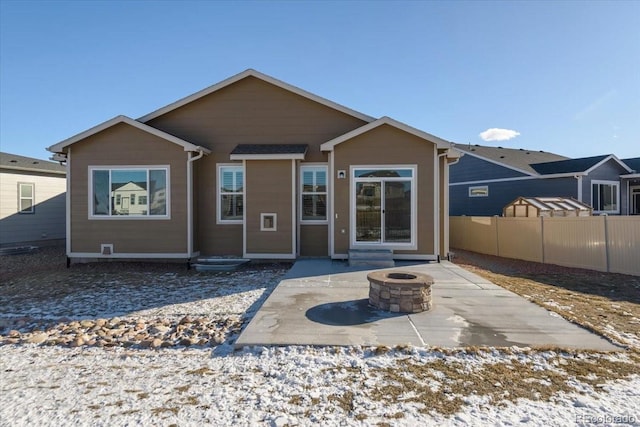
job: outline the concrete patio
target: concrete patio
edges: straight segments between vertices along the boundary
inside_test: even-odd
[[[297,261],[259,310],[235,343],[236,347],[257,345],[335,345],[392,346],[406,344],[417,346],[461,347],[467,346],[520,347],[549,346],[580,349],[603,350],[621,349],[601,337],[567,321],[535,304],[447,261],[439,263],[398,263],[394,270],[428,274],[434,278],[432,310],[415,314],[392,313],[376,309],[368,305],[369,284],[366,277],[371,270],[351,268],[344,262],[325,259],[305,259]]]

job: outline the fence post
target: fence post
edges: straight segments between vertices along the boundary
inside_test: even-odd
[[[499,217],[496,215],[493,217],[495,221],[495,225],[496,245],[496,256],[501,256],[500,253],[499,234]]]
[[[607,214],[603,214],[604,218],[604,233],[605,245],[606,267],[606,271],[610,273],[609,244],[608,222],[608,216]]]

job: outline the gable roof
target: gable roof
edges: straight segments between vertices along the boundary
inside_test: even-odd
[[[531,167],[538,173],[542,175],[575,173],[587,173],[604,163],[610,160],[614,160],[629,172],[631,172],[628,166],[623,163],[613,155],[599,155],[601,156],[596,156],[564,160],[551,162],[532,164]]]
[[[145,123],[151,120],[183,106],[198,99],[224,88],[248,77],[253,77],[261,80],[283,89],[347,114],[367,122],[372,122],[374,118],[329,100],[316,95],[294,86],[252,69],[248,69],[242,72],[179,100],[139,118],[138,121]]]
[[[62,175],[66,175],[66,168],[58,163],[29,157],[23,156],[2,152],[0,152],[0,168],[20,171],[35,172],[59,174]]]
[[[209,155],[210,150],[193,144],[160,130],[139,122],[123,115],[119,115],[96,126],[47,148],[48,151],[55,153],[62,153],[63,149],[90,136],[98,133],[120,123],[124,123],[143,131],[183,147],[185,151],[189,151],[202,152]]]
[[[437,148],[447,149],[452,147],[452,143],[430,134],[410,126],[386,116],[383,117],[326,142],[321,145],[321,151],[333,151],[334,147],[339,144],[369,131],[383,125],[388,125],[396,128],[436,144]]]
[[[632,158],[624,159],[620,160],[627,165],[632,171],[636,173],[640,173],[640,157],[636,157],[638,158]]]
[[[501,147],[485,146],[477,145],[455,145],[455,149],[463,152],[473,157],[477,157],[498,165],[509,168],[528,175],[536,175],[538,174],[531,164],[556,161],[568,159],[567,157],[552,153],[537,150],[505,148]]]

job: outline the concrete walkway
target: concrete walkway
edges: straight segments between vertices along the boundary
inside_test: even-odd
[[[435,283],[432,288],[434,306],[432,310],[416,314],[391,313],[368,306],[368,282],[365,275],[372,270],[349,268],[345,262],[323,259],[305,259],[297,261],[256,314],[237,340],[236,347],[255,345],[336,345],[390,346],[401,345],[453,347],[470,346],[518,347],[549,346],[599,350],[613,350],[620,349],[601,337],[573,324],[529,301],[449,262],[412,264],[400,262],[393,270],[424,273],[434,277]]]

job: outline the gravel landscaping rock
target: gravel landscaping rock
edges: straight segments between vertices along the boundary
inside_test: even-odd
[[[151,348],[182,347],[212,347],[233,339],[240,331],[247,318],[277,284],[291,264],[249,264],[234,272],[202,273],[185,269],[182,264],[160,263],[137,263],[115,262],[72,265],[68,270],[65,266],[63,248],[45,248],[35,253],[0,257],[2,272],[0,284],[0,345],[27,343],[43,345]]]

